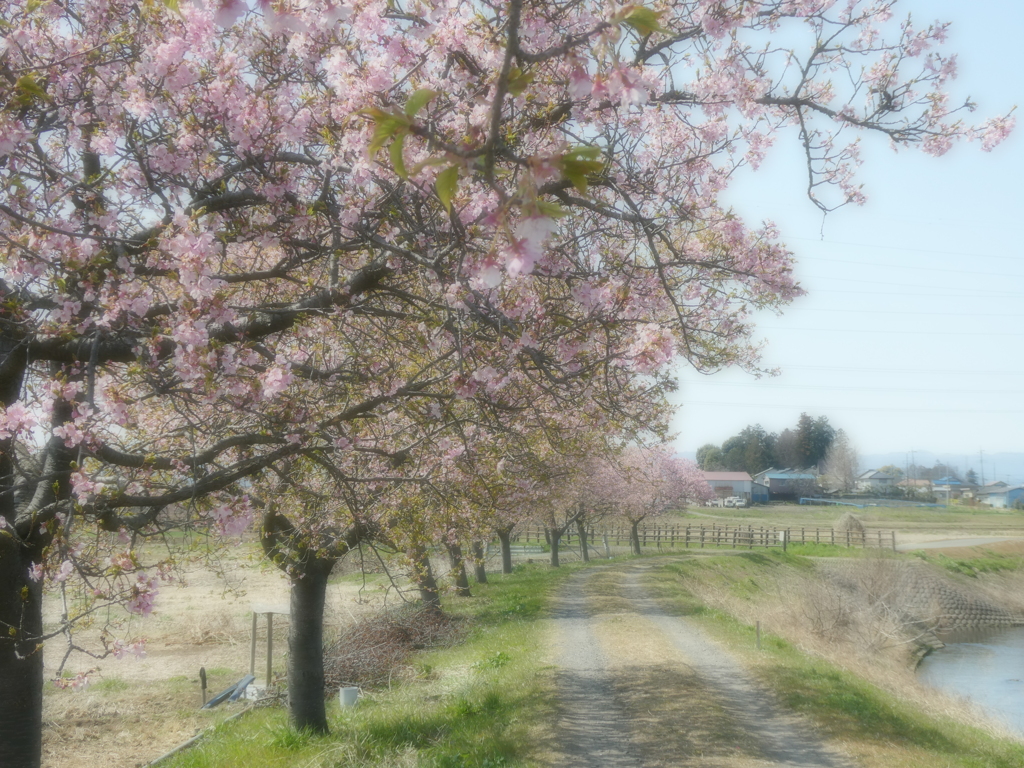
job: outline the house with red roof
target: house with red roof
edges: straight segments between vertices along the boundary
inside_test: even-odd
[[[741,497],[748,503],[768,503],[768,486],[755,482],[747,472],[741,472],[704,471],[702,474],[720,501],[729,497]]]

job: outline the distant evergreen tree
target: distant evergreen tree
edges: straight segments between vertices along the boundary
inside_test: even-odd
[[[773,443],[773,465],[777,468],[786,468],[799,467],[801,460],[798,445],[798,434],[792,430],[786,429],[776,437]]]
[[[696,457],[698,465],[702,471],[721,471],[724,467],[721,449],[717,446],[709,443],[702,446],[697,450]]]
[[[798,421],[796,432],[797,438],[797,446],[798,466],[802,468],[811,466],[817,462],[815,461],[814,420],[806,413],[802,413]]]
[[[836,436],[836,430],[830,425],[826,416],[822,416],[814,421],[811,430],[811,436],[812,452],[808,466],[817,466],[823,461]]]

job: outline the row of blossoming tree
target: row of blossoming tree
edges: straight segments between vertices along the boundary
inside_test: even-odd
[[[757,369],[749,312],[780,308],[801,292],[771,224],[751,228],[717,201],[739,167],[759,164],[778,136],[790,132],[803,149],[809,197],[824,210],[863,198],[855,177],[860,134],[941,155],[957,138],[977,139],[989,150],[1011,129],[1008,116],[972,126],[960,117],[974,105],[951,105],[942,88],[955,74],[955,57],[941,52],[946,26],[898,23],[885,0],[684,0],[635,6],[594,2],[414,0],[208,0],[1,0],[0,7],[0,597],[0,752],[13,768],[40,764],[44,640],[107,604],[145,614],[168,567],[139,544],[174,527],[199,525],[229,535],[258,518],[265,551],[293,578],[293,612],[315,646],[323,572],[367,536],[385,538],[422,565],[424,547],[454,531],[506,530],[518,501],[545,497],[593,443],[664,434],[673,360],[706,372],[732,364]],[[325,728],[315,673],[292,681],[297,724]],[[56,629],[42,625],[43,592],[74,589]],[[108,637],[105,652],[123,653],[130,638]]]

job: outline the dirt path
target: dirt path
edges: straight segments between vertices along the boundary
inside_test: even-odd
[[[554,613],[556,636],[553,659],[558,669],[560,709],[557,763],[594,766],[737,768],[788,766],[795,768],[851,768],[854,764],[826,746],[808,723],[782,710],[733,657],[686,617],[671,614],[649,595],[641,583],[645,566],[588,570],[569,581]]]

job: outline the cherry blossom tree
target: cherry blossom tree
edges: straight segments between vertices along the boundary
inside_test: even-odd
[[[445,409],[470,398],[494,401],[510,386],[529,388],[546,407],[644,416],[643,408],[673,384],[669,366],[679,359],[701,370],[758,365],[749,312],[782,306],[797,294],[788,254],[770,223],[751,228],[717,201],[741,164],[758,165],[777,137],[791,131],[804,149],[809,196],[823,209],[860,200],[857,136],[872,134],[937,155],[963,137],[991,149],[1013,126],[1009,115],[970,126],[942,91],[957,65],[940,47],[947,27],[895,21],[892,2],[815,0],[692,0],[664,6],[498,2],[440,4],[432,0],[136,2],[131,0],[0,1],[0,397],[0,689],[0,751],[14,768],[38,765],[42,690],[42,585],[105,579],[96,600],[126,598],[129,608],[148,611],[157,577],[137,556],[111,560],[121,542],[156,534],[172,522],[202,520],[234,530],[254,512],[237,482],[300,461],[328,458],[343,478],[396,483],[415,466],[434,472],[455,461]],[[96,530],[108,550],[80,546]],[[488,438],[483,427],[462,446],[468,451]],[[631,400],[638,385],[653,397]]]
[[[620,456],[601,461],[592,476],[594,494],[612,507],[630,526],[630,541],[633,555],[642,555],[639,537],[639,525],[644,521],[690,502],[703,502],[712,498],[714,494],[699,468],[694,462],[676,458],[666,446],[646,447],[633,446],[625,449]]]

